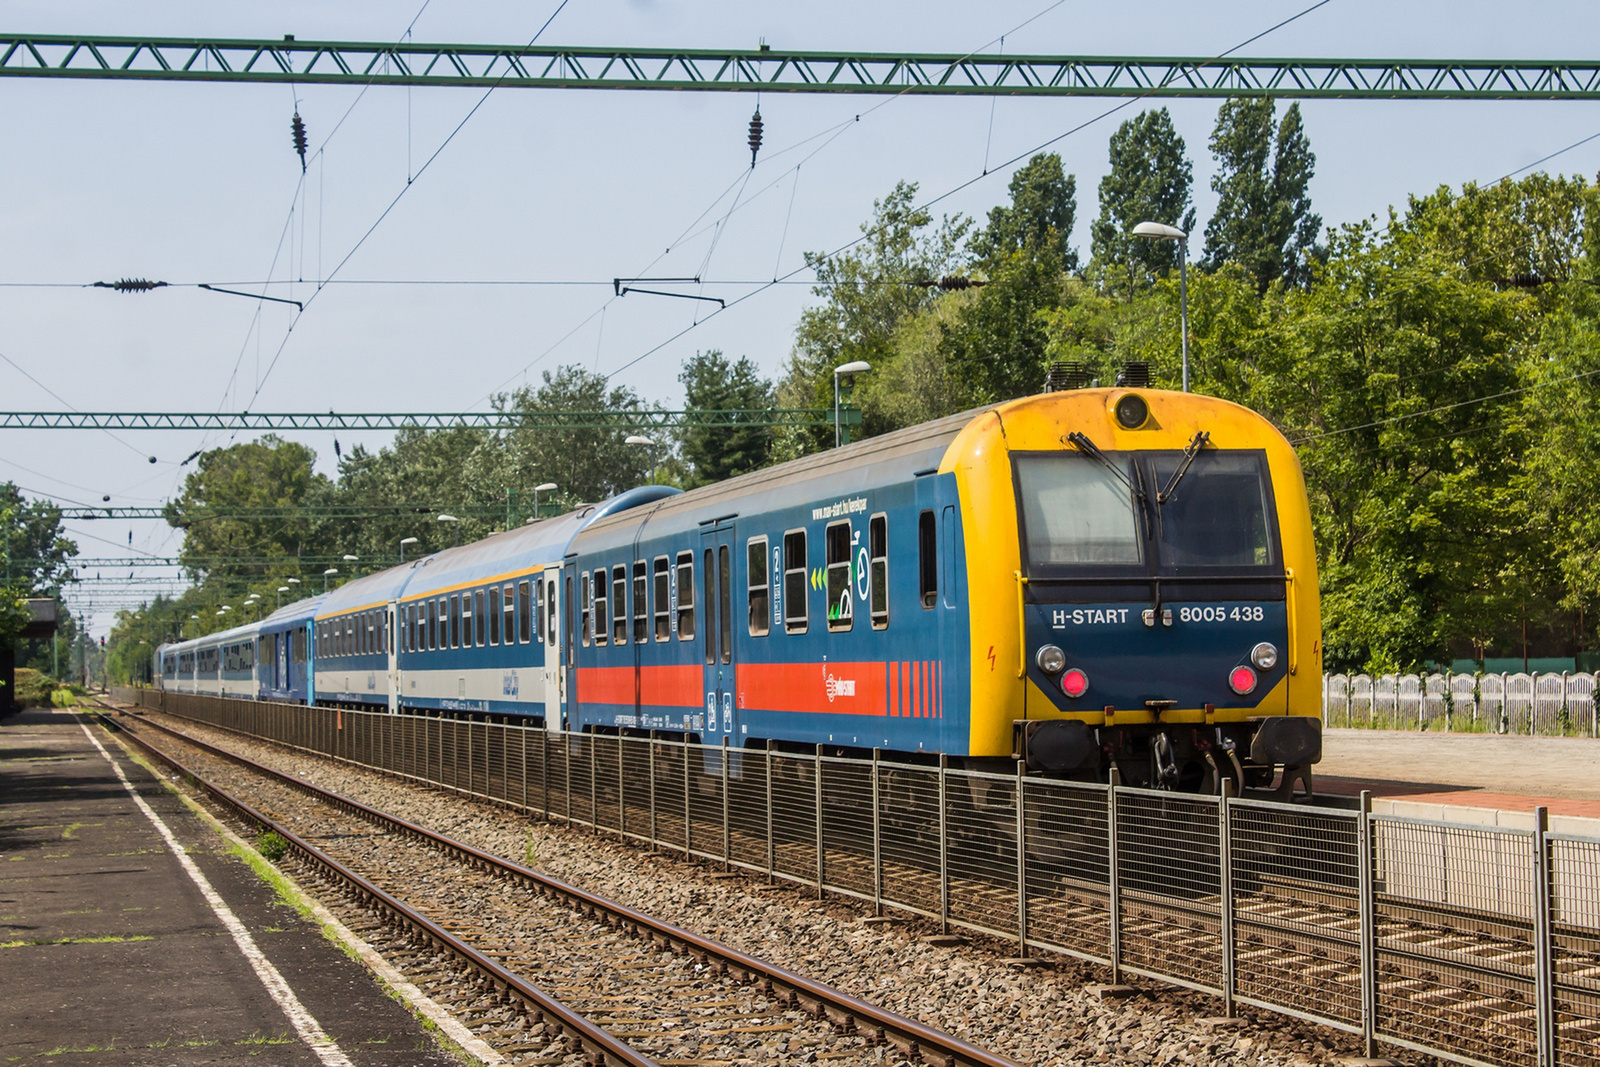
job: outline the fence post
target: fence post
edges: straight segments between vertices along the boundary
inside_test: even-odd
[[[1234,788],[1234,779],[1230,776],[1223,776],[1221,793],[1218,803],[1220,921],[1222,945],[1222,972],[1224,1012],[1226,1018],[1235,1018],[1235,953],[1233,885],[1231,863],[1231,801]]]
[[[1109,771],[1109,788],[1107,794],[1108,901],[1109,931],[1109,943],[1113,985],[1121,985],[1120,893],[1119,889],[1117,817],[1117,795],[1121,777],[1119,767],[1113,762]]]
[[[1017,760],[1016,765],[1015,791],[1016,825],[1016,873],[1018,912],[1019,958],[1026,958],[1028,954],[1027,932],[1028,928],[1026,862],[1025,780],[1027,767],[1025,760]]]
[[[590,796],[591,803],[589,823],[592,831],[596,832],[600,829],[597,803],[598,797],[597,781],[598,777],[597,769],[597,747],[596,742],[597,734],[589,734],[587,745],[589,760]]]
[[[939,758],[938,780],[939,854],[940,888],[940,910],[941,934],[948,935],[950,928],[950,884],[948,862],[947,788],[948,756],[941,754]]]
[[[1374,893],[1375,858],[1372,839],[1371,792],[1363,789],[1360,794],[1357,829],[1358,867],[1358,954],[1360,973],[1361,1023],[1365,1058],[1376,1058],[1376,979]]]
[[[524,811],[528,811],[528,793],[527,784],[528,770],[527,766],[529,729],[525,724],[518,731],[520,737],[521,753],[520,767],[521,771],[521,806]]]
[[[731,836],[729,795],[730,775],[729,756],[730,758],[729,738],[726,734],[722,737],[721,752],[721,787],[723,871],[729,870],[731,866]]]
[[[823,899],[825,879],[825,858],[823,831],[823,784],[822,780],[823,758],[823,746],[819,743],[815,746],[814,765],[814,801],[817,890],[818,900]]]
[[[618,738],[618,760],[617,764],[618,776],[618,830],[621,838],[627,839],[624,749],[629,740],[619,733]]]
[[[881,799],[880,768],[881,750],[875,746],[872,752],[871,777],[872,794],[871,798],[872,806],[873,892],[874,916],[882,917],[883,912],[882,894],[883,886],[883,871],[881,845]]]
[[[547,822],[550,818],[550,781],[548,757],[550,749],[548,728],[544,728],[539,731],[541,741],[540,750],[541,760],[542,812]]]
[[[651,730],[649,734],[649,744],[648,757],[649,773],[648,777],[650,801],[650,839],[652,852],[659,850],[659,840],[657,818],[657,790],[656,783],[655,758],[657,750],[657,731]]]
[[[765,770],[765,828],[767,869],[769,885],[775,882],[775,844],[773,834],[773,788],[772,773],[773,769],[772,750],[769,746],[764,748]]]
[[[1556,1034],[1553,981],[1554,971],[1551,930],[1552,920],[1550,845],[1548,838],[1548,808],[1539,805],[1535,810],[1533,878],[1535,883],[1533,925],[1535,956],[1535,1015],[1537,1030],[1537,1063],[1542,1067],[1553,1067],[1556,1062]]]

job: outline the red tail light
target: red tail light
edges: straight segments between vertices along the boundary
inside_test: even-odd
[[[1086,673],[1077,668],[1070,668],[1061,677],[1060,682],[1063,692],[1069,697],[1075,699],[1082,696],[1087,690],[1089,684]]]
[[[1234,668],[1230,674],[1229,679],[1230,688],[1239,695],[1245,695],[1251,693],[1257,685],[1257,673],[1248,666],[1241,665]]]

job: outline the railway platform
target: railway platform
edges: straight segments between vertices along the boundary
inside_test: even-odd
[[[0,983],[8,1009],[0,1015],[0,1045],[11,1059],[59,1064],[200,1064],[261,1063],[318,1065],[454,1064],[415,1018],[385,992],[366,969],[326,938],[236,856],[223,838],[85,717],[66,711],[29,711],[0,722]]]

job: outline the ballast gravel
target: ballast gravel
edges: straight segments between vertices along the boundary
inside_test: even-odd
[[[1291,1065],[1336,1063],[1361,1053],[1354,1037],[1271,1013],[1242,1009],[1237,1023],[1216,1025],[1223,1006],[1214,998],[1149,983],[1133,996],[1104,998],[1091,986],[1108,981],[1110,972],[1060,956],[1026,968],[1007,961],[1015,947],[982,938],[946,948],[922,940],[938,927],[907,916],[888,923],[863,923],[868,912],[836,898],[817,901],[814,890],[737,875],[580,828],[548,823],[520,812],[341,762],[260,742],[192,721],[152,713],[152,717],[204,740],[489,851],[891,1009],[1025,1064],[1101,1065],[1234,1064]]]

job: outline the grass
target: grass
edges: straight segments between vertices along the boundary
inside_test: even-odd
[[[18,940],[0,943],[0,949],[7,949],[23,947],[37,947],[72,944],[92,944],[152,941],[155,937],[148,935],[103,935],[88,937],[71,937],[52,939]]]
[[[255,850],[268,862],[275,863],[282,859],[288,853],[289,847],[287,840],[277,833],[272,831],[267,831],[259,834],[255,842]]]
[[[287,1045],[294,1043],[294,1039],[287,1036],[286,1032],[281,1032],[275,1035],[263,1035],[259,1030],[248,1037],[235,1042],[236,1045],[249,1046]]]

